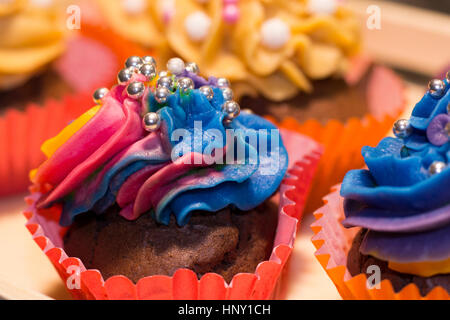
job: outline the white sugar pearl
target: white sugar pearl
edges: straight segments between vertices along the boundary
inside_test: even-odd
[[[138,14],[143,12],[146,8],[146,0],[122,0],[122,6],[127,13],[132,14]]]
[[[167,68],[172,74],[177,75],[178,75],[182,74],[185,68],[185,64],[183,60],[179,58],[172,58],[168,60],[167,64]]]
[[[289,40],[291,36],[290,29],[288,25],[282,20],[278,18],[274,18],[267,20],[262,24],[261,29],[261,40],[262,44],[268,48],[273,49],[279,49],[283,47]]]
[[[186,31],[191,40],[196,41],[200,41],[205,39],[209,32],[209,29],[211,25],[211,21],[210,17],[201,11],[197,11],[188,16],[185,20],[184,25]]]
[[[53,0],[30,0],[30,4],[34,6],[44,8],[49,7],[53,4]]]
[[[337,4],[336,0],[309,0],[308,5],[308,11],[313,14],[326,14],[330,15],[334,14],[337,8]]]

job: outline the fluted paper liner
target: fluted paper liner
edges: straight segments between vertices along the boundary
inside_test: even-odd
[[[8,110],[0,119],[0,150],[2,150],[2,155],[0,158],[0,196],[5,196],[20,192],[26,192],[29,183],[29,172],[40,164],[45,160],[45,156],[40,150],[40,145],[47,139],[55,135],[59,132],[72,120],[76,118],[80,115],[88,108],[93,105],[92,99],[90,95],[79,95],[75,96],[67,96],[60,101],[50,100],[42,106],[32,104],[28,105],[24,111],[12,109]]]
[[[450,299],[449,293],[443,287],[436,287],[424,297],[420,294],[418,287],[413,283],[406,286],[400,291],[396,293],[389,279],[381,281],[378,288],[369,289],[367,285],[367,276],[363,273],[352,277],[347,267],[347,254],[351,247],[353,239],[360,229],[356,228],[347,229],[342,226],[341,222],[344,218],[343,202],[343,198],[339,195],[340,185],[333,188],[333,192],[324,198],[325,205],[319,209],[314,214],[316,221],[311,225],[314,235],[312,241],[317,250],[314,254],[322,266],[335,285],[343,299],[384,300],[415,300],[419,299],[430,300],[435,300]]]
[[[279,126],[307,135],[323,145],[324,153],[320,161],[318,169],[312,185],[312,191],[305,209],[305,213],[309,213],[321,206],[321,199],[329,192],[330,187],[340,182],[348,170],[359,168],[365,164],[360,150],[364,145],[375,146],[388,133],[395,121],[402,112],[406,103],[403,83],[391,70],[381,66],[376,66],[373,71],[368,84],[367,99],[370,113],[362,118],[351,118],[345,123],[335,120],[331,120],[325,125],[314,119],[310,119],[302,123],[293,117],[287,118],[279,123],[272,117],[266,117]]]
[[[57,206],[44,210],[37,210],[34,204],[39,197],[39,193],[32,193],[26,200],[29,206],[24,213],[28,221],[26,225],[34,240],[48,257],[66,284],[74,270],[72,266],[78,267],[80,272],[80,288],[68,290],[75,299],[204,299],[265,299],[274,298],[274,290],[283,268],[293,248],[297,228],[311,184],[322,151],[322,147],[309,138],[287,130],[282,130],[282,136],[288,150],[290,159],[290,168],[280,188],[279,195],[279,215],[273,250],[269,260],[261,262],[254,273],[242,273],[235,275],[231,283],[227,284],[221,275],[213,273],[204,274],[199,280],[193,271],[186,269],[179,269],[171,276],[154,275],[141,279],[135,284],[125,276],[119,275],[104,280],[99,270],[86,270],[81,260],[75,257],[68,257],[63,248],[63,237],[67,229],[61,227],[58,223],[61,210]]]

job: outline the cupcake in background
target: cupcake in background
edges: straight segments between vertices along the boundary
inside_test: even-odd
[[[0,37],[0,93],[1,107],[12,107],[24,109],[29,102],[43,104],[49,98],[60,98],[69,93],[90,92],[113,77],[111,70],[118,69],[125,58],[132,54],[143,54],[142,49],[118,36],[94,20],[89,20],[87,6],[80,1],[73,3],[66,0],[47,0],[43,1],[33,0],[13,0],[0,3],[0,25],[2,31]]]
[[[157,72],[153,57],[134,57],[127,58],[126,67],[117,74],[119,83],[110,90],[102,88],[95,91],[94,98],[97,105],[87,111],[57,135],[43,144],[42,150],[49,158],[30,174],[33,184],[26,216],[29,220],[27,226],[36,241],[53,263],[75,298],[102,299],[128,298],[135,299],[155,298],[176,299],[266,299],[272,296],[282,269],[292,249],[298,221],[321,150],[320,146],[307,137],[288,131],[279,130],[268,121],[247,111],[240,112],[240,106],[231,99],[230,90],[221,78],[211,77],[207,80],[190,71],[194,66],[176,58],[169,60],[167,71]],[[73,267],[79,268],[80,282],[78,287],[70,286]],[[286,175],[289,162],[292,170]]]
[[[0,106],[2,113],[0,120],[0,146],[4,153],[0,160],[0,196],[3,196],[26,192],[29,184],[28,173],[45,159],[38,147],[49,137],[56,134],[85,109],[86,103],[90,101],[92,92],[101,85],[111,85],[115,83],[116,73],[128,56],[135,54],[144,55],[144,51],[138,46],[114,33],[100,20],[96,18],[96,11],[90,9],[89,3],[81,1],[74,2],[54,0],[40,1],[4,1],[0,5],[0,23],[2,31],[0,35],[0,83]],[[79,30],[74,19],[77,12],[82,13]],[[66,22],[75,23],[74,29],[67,29]]]
[[[371,298],[448,299],[450,291],[450,197],[449,189],[450,177],[450,74],[448,71],[445,80],[432,80],[429,84],[429,90],[415,107],[409,120],[397,120],[393,129],[395,136],[383,139],[376,148],[364,147],[362,151],[368,169],[350,171],[345,177],[340,188],[340,195],[336,192],[326,197],[327,204],[316,212],[317,221],[311,227],[317,232],[313,240],[318,249],[317,256],[344,298],[366,299]],[[368,289],[367,283],[376,287]]]

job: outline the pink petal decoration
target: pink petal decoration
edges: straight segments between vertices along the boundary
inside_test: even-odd
[[[106,83],[110,83],[110,79],[116,78],[116,73],[120,68],[117,58],[111,49],[97,41],[83,36],[78,35],[70,39],[66,44],[67,48],[64,54],[55,62],[54,67],[63,79],[77,92],[90,92]]]
[[[367,99],[369,111],[374,117],[380,121],[384,119],[387,114],[394,117],[399,113],[397,108],[387,109],[386,106],[403,106],[405,101],[403,84],[400,78],[391,70],[382,66],[375,66],[369,80],[367,92]]]

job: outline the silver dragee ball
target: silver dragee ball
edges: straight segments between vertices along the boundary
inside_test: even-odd
[[[222,110],[225,114],[226,112],[226,118],[227,120],[231,120],[237,117],[240,113],[240,107],[238,103],[234,101],[227,101],[223,104],[222,109]]]
[[[166,103],[169,96],[170,96],[171,92],[167,87],[161,86],[156,89],[154,95],[155,99],[158,103],[162,104]]]
[[[156,66],[156,60],[151,56],[146,56],[142,57],[142,60],[144,64],[148,64]]]
[[[157,87],[165,87],[170,90],[173,90],[174,86],[174,81],[172,77],[168,76],[163,76],[159,78],[157,82]]]
[[[223,95],[224,101],[228,101],[233,99],[233,93],[232,89],[231,89],[228,87],[225,87],[221,88],[221,90]]]
[[[130,68],[126,68],[119,71],[117,78],[119,84],[124,84],[130,80],[131,80],[133,73],[133,72]]]
[[[145,114],[143,118],[143,125],[146,131],[151,132],[158,130],[160,126],[161,122],[160,117],[158,114],[159,113],[151,112],[146,114]]]
[[[430,81],[428,85],[429,91],[432,97],[438,98],[442,97],[445,91],[445,82],[439,79],[434,79]]]
[[[220,88],[225,87],[229,87],[230,85],[230,83],[228,79],[224,78],[218,78],[217,81],[217,86]]]
[[[153,80],[156,76],[156,69],[154,65],[150,64],[143,64],[140,68],[139,70],[141,74],[145,76],[147,81],[149,81]]]
[[[199,88],[200,93],[202,93],[207,99],[207,100],[211,101],[214,97],[214,92],[211,86],[208,86],[206,85]]]
[[[199,69],[198,65],[194,62],[190,62],[186,64],[185,70],[188,72],[195,74],[199,74]]]
[[[165,70],[163,70],[158,73],[158,74],[160,78],[163,77],[169,76],[169,72]]]
[[[95,103],[100,105],[105,96],[108,94],[109,90],[106,88],[100,88],[96,90],[93,95],[93,99]]]
[[[187,77],[183,77],[178,79],[178,86],[180,90],[183,94],[187,94],[188,93],[195,88],[194,83],[192,79]]]
[[[167,68],[172,74],[177,75],[181,75],[183,72],[185,68],[185,64],[183,60],[179,58],[172,58],[168,60],[167,64]]]
[[[144,93],[145,89],[145,85],[141,82],[131,82],[127,87],[127,93],[130,98],[134,99],[138,99],[142,97]]]
[[[399,138],[405,138],[409,136],[412,132],[412,128],[410,125],[408,120],[404,119],[400,119],[394,123],[393,130],[394,135]]]
[[[443,162],[439,161],[434,161],[430,166],[428,170],[429,174],[432,175],[438,174],[445,170],[446,166],[447,165]]]
[[[128,68],[132,67],[139,68],[143,63],[143,62],[141,58],[137,56],[131,56],[126,60],[125,65]]]

